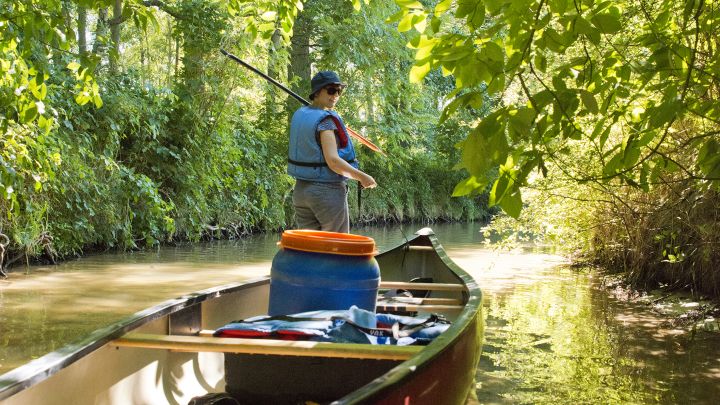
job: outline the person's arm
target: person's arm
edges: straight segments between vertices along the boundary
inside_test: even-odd
[[[374,178],[360,170],[355,168],[346,161],[339,157],[337,150],[337,143],[334,131],[330,130],[322,130],[320,133],[320,140],[325,160],[328,166],[333,172],[358,181],[359,181],[363,188],[372,188],[378,185],[374,179]]]

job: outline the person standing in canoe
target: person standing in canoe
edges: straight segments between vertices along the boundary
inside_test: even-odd
[[[334,71],[320,71],[311,79],[311,105],[300,107],[293,115],[290,126],[290,136],[288,166],[288,173],[297,180],[292,194],[297,228],[349,233],[349,211],[347,197],[348,191],[347,178],[357,180],[363,188],[372,188],[377,185],[373,177],[358,169],[353,143],[341,118],[334,108],[346,86]]]

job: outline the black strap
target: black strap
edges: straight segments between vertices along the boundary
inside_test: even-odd
[[[304,162],[296,161],[292,159],[288,158],[288,162],[295,165],[299,166],[310,167],[326,167],[328,166],[326,162]],[[356,158],[346,162],[353,164],[352,163],[356,162]]]
[[[358,213],[358,222],[360,222],[362,218],[362,191],[363,187],[362,186],[358,181],[357,186],[357,193]]]
[[[301,162],[293,160],[289,158],[288,157],[288,162],[295,165],[299,166],[308,167],[327,167],[327,163],[323,162],[322,163],[308,162]]]

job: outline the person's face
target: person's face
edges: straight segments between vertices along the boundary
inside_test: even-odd
[[[343,90],[341,86],[337,85],[328,85],[323,88],[315,94],[314,101],[318,104],[324,108],[328,109],[332,109],[337,103]]]

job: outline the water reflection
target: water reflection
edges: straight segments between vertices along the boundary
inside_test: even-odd
[[[600,284],[601,278],[594,270],[570,270],[563,259],[536,247],[510,252],[497,252],[483,247],[478,224],[432,225],[451,257],[478,280],[485,294],[486,328],[485,344],[478,373],[477,403],[710,403],[720,396],[720,334],[673,328],[647,306],[613,298]],[[238,241],[222,241],[163,248],[155,251],[96,255],[50,267],[33,267],[29,273],[12,273],[9,279],[0,283],[0,374],[81,337],[94,330],[170,298],[216,285],[267,274],[276,248],[277,234],[252,236]],[[382,250],[399,244],[419,226],[406,225],[402,227],[369,227],[353,231],[374,237]]]
[[[478,373],[477,402],[485,404],[592,403],[642,404],[653,403],[715,403],[720,395],[720,345],[720,335],[666,327],[665,320],[645,305],[613,299],[601,285],[601,278],[595,271],[570,269],[553,257],[541,255],[519,256],[502,255],[484,272],[475,273],[486,294],[486,328],[485,343]]]

